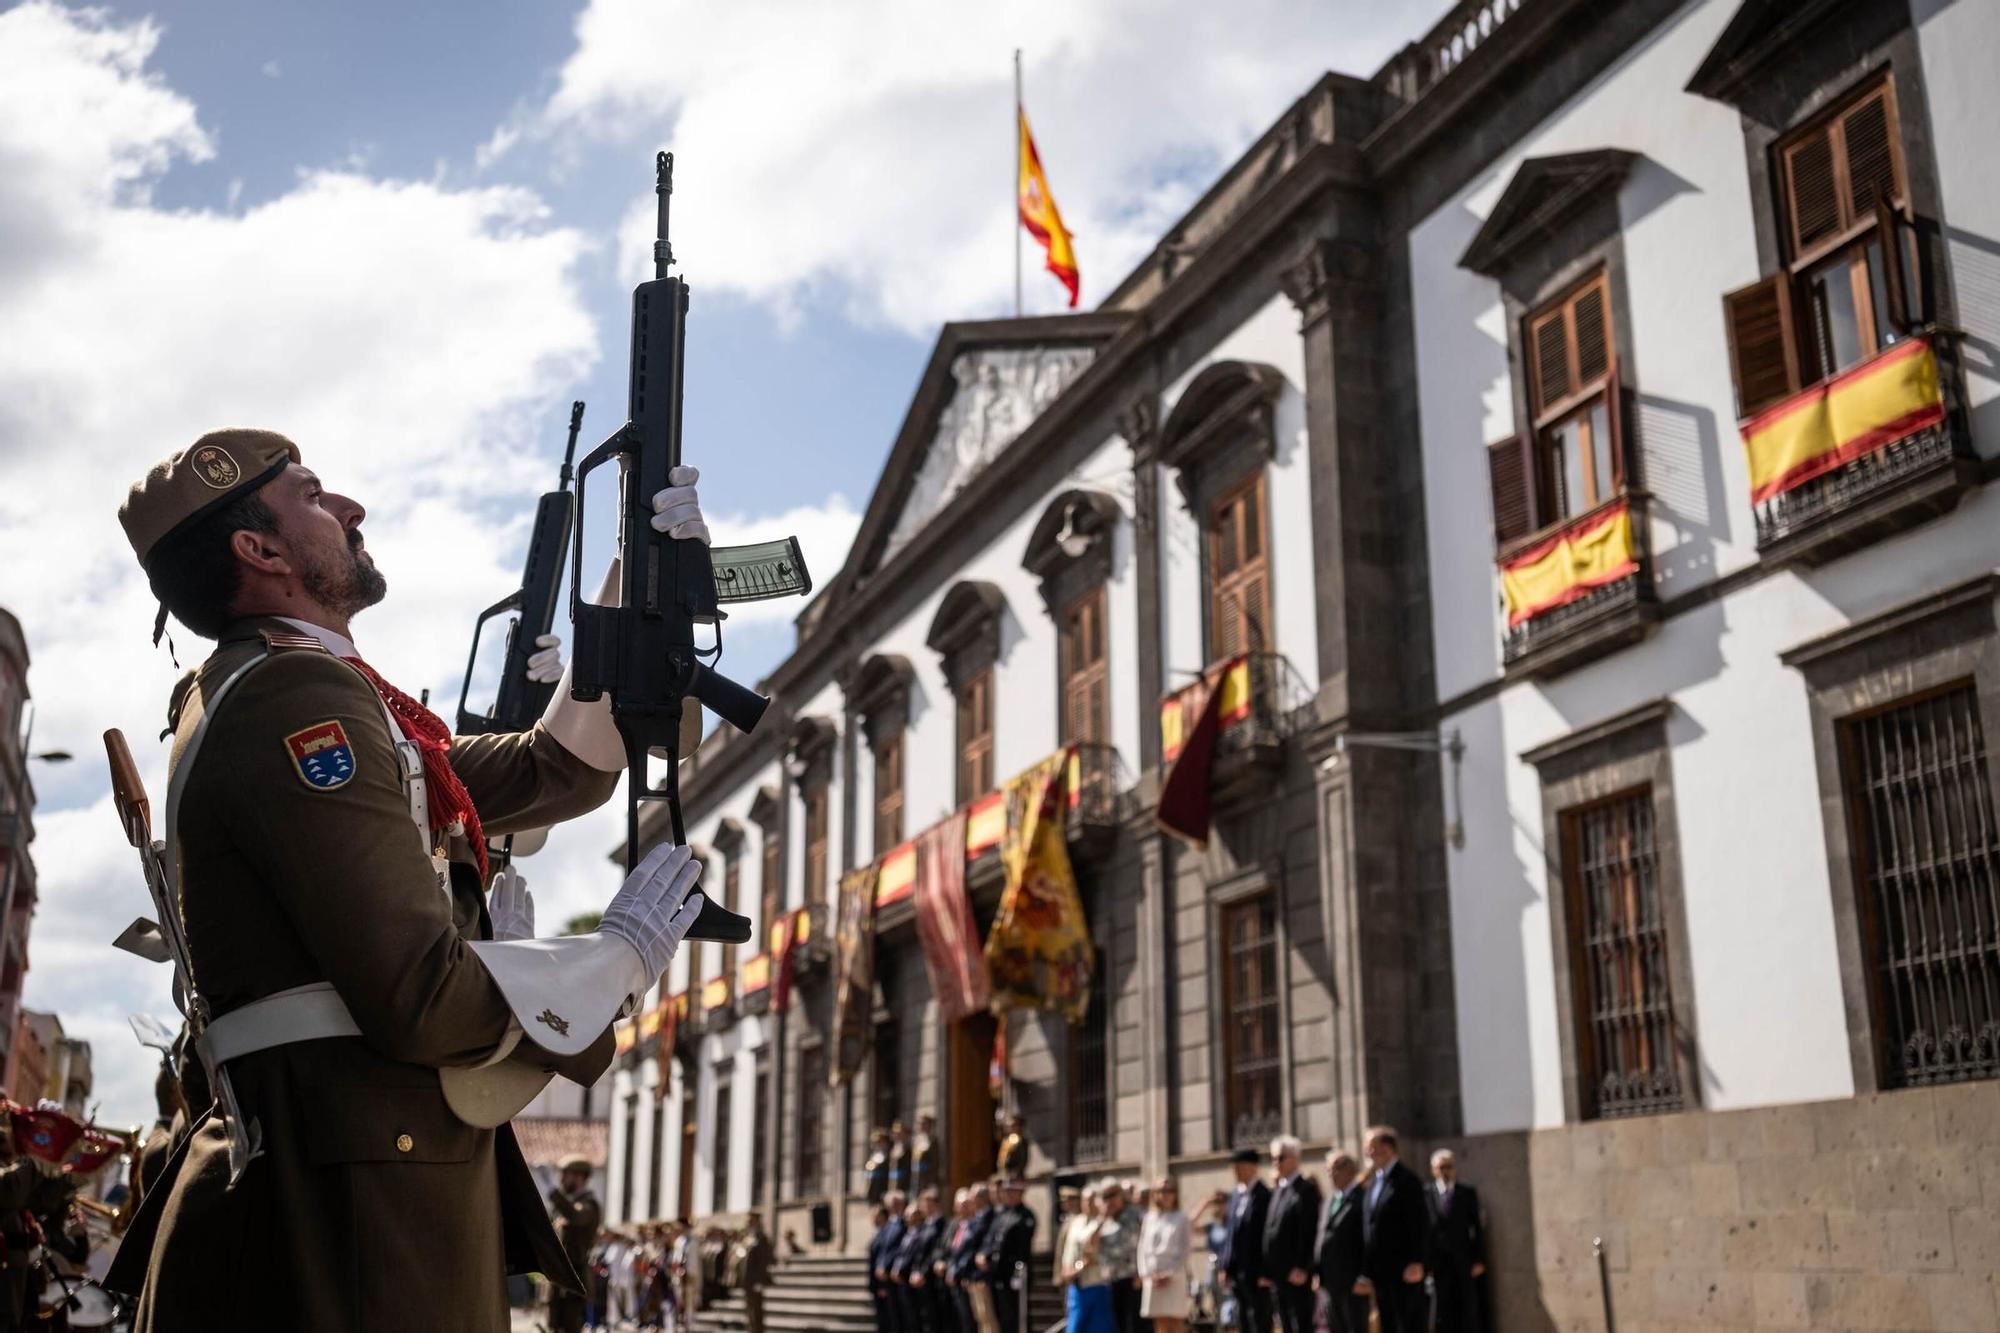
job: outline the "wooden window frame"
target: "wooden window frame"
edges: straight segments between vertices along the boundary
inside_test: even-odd
[[[875,739],[871,746],[874,782],[874,856],[879,858],[904,841],[905,784],[904,769],[905,753],[904,730],[899,727],[889,734]]]
[[[820,1195],[825,1192],[825,1111],[829,1095],[826,1083],[826,1047],[818,1041],[800,1045],[798,1064],[799,1131],[794,1162],[794,1197],[803,1199]]]
[[[751,1182],[751,1205],[753,1209],[770,1204],[771,1174],[765,1151],[766,1141],[760,1130],[769,1116],[772,1081],[772,1064],[770,1052],[767,1048],[758,1052],[754,1059],[751,1124],[760,1131],[753,1143]]]
[[[1622,424],[1622,400],[1616,314],[1608,265],[1600,265],[1527,313],[1520,323],[1529,420],[1529,472],[1534,536],[1549,527],[1569,523],[1624,495],[1628,483]],[[1575,420],[1582,421],[1581,470],[1586,496],[1565,506],[1557,504],[1562,481],[1552,456],[1552,437],[1557,430]],[[1580,376],[1581,358],[1577,312],[1585,297],[1597,294],[1603,320],[1604,364],[1600,372],[1586,380]],[[1546,373],[1538,331],[1554,320],[1562,321],[1567,390],[1545,402],[1542,391]],[[1612,475],[1608,480],[1597,477],[1597,442],[1592,435],[1591,415],[1601,401],[1604,410]]]
[[[765,826],[761,832],[760,861],[760,909],[759,928],[764,943],[768,945],[772,928],[781,911],[785,896],[783,877],[783,838],[775,826]]]
[[[1058,626],[1060,689],[1059,740],[1063,743],[1110,744],[1109,656],[1110,648],[1107,624],[1108,599],[1106,586],[1100,583],[1077,594],[1063,609]],[[1087,653],[1088,636],[1080,633],[1086,620],[1094,622],[1097,651],[1094,658],[1080,661],[1077,641],[1083,637]],[[1094,700],[1095,726],[1087,718],[1079,727],[1078,698]]]
[[[714,1086],[714,1128],[711,1140],[712,1169],[711,1176],[711,1212],[729,1212],[730,1158],[733,1122],[733,1071],[730,1065],[716,1066]]]
[[[743,854],[740,842],[726,854],[723,882],[722,902],[725,909],[735,913],[740,909]],[[721,974],[731,979],[733,985],[736,973],[739,945],[725,942],[721,947]]]
[[[994,694],[996,675],[994,666],[988,665],[967,676],[955,689],[957,754],[956,771],[956,804],[963,805],[993,790],[995,719]]]
[[[824,907],[827,901],[830,848],[830,782],[821,779],[807,787],[803,793],[805,841],[803,898],[808,907]]]
[[[1275,1102],[1261,1114],[1280,1128],[1286,1119],[1286,1069],[1282,903],[1274,888],[1267,887],[1217,905],[1217,941],[1220,966],[1219,1061],[1222,1083],[1222,1121],[1218,1138],[1224,1147],[1237,1147],[1235,1125],[1245,1112],[1243,1101],[1250,1075],[1242,1071],[1241,1061],[1247,1057],[1237,1050],[1233,1037],[1239,1010],[1231,929],[1236,918],[1253,913],[1269,913],[1270,929],[1260,947],[1269,951],[1270,990],[1253,1001],[1260,1011],[1267,1007],[1275,1016],[1275,1049],[1267,1057],[1275,1067],[1260,1076],[1270,1078]],[[1251,1138],[1264,1138],[1262,1125],[1252,1130]]]
[[[1668,725],[1674,705],[1658,699],[1565,735],[1520,756],[1538,771],[1542,790],[1544,863],[1566,1122],[1574,1123],[1593,1117],[1594,1090],[1586,1084],[1592,1076],[1581,1032],[1589,1025],[1583,986],[1579,983],[1573,946],[1577,928],[1571,893],[1570,814],[1642,788],[1651,794],[1656,892],[1665,933],[1674,1058],[1683,1110],[1697,1109],[1701,1101],[1701,1074],[1695,1046],[1696,1021]]]
[[[1739,416],[1747,418],[1848,368],[1831,364],[1831,339],[1821,337],[1822,314],[1814,295],[1814,278],[1844,263],[1862,360],[1878,354],[1898,338],[1913,333],[1923,321],[1910,300],[1918,264],[1914,203],[1893,71],[1883,66],[1862,77],[1825,110],[1771,142],[1767,157],[1779,261],[1776,271],[1723,297]],[[1888,166],[1895,193],[1865,204],[1855,201],[1846,134],[1849,116],[1879,97],[1883,106]],[[1810,145],[1826,142],[1836,225],[1830,233],[1805,242],[1798,236],[1796,162]],[[1745,391],[1744,356],[1749,340],[1738,329],[1743,318],[1759,318],[1778,346],[1755,345],[1772,359],[1766,369],[1779,372],[1777,382],[1750,396]],[[1869,248],[1878,250],[1882,267],[1879,309]]]
[[[1574,984],[1573,1019],[1580,1118],[1587,1119],[1623,1118],[1645,1114],[1668,1114],[1687,1109],[1686,1090],[1675,1051],[1672,964],[1674,949],[1659,874],[1657,811],[1650,782],[1560,810],[1562,874],[1561,889],[1566,901],[1569,970]],[[1672,1092],[1660,1094],[1660,1103],[1644,1109],[1609,1107],[1600,1099],[1600,1088],[1607,1059],[1594,1018],[1607,1002],[1591,967],[1590,936],[1603,925],[1593,919],[1582,871],[1584,826],[1591,818],[1620,805],[1642,809],[1654,835],[1645,852],[1654,862],[1654,899],[1650,910],[1658,916],[1659,947],[1669,964],[1657,979],[1667,1027],[1663,1048],[1649,1053],[1648,1068],[1660,1070],[1672,1080]],[[1641,975],[1635,989],[1649,991],[1653,978]],[[1624,962],[1633,963],[1636,957],[1626,942]],[[1628,941],[1637,931],[1626,931]]]
[[[1068,1028],[1067,1069],[1067,1108],[1071,1164],[1111,1160],[1115,1153],[1115,1100],[1112,1095],[1111,1063],[1113,1019],[1109,992],[1108,950],[1096,948],[1090,998],[1083,1021]],[[1086,1156],[1080,1150],[1085,1109],[1091,1099],[1093,1079],[1104,1122],[1102,1151]],[[1096,1062],[1087,1061],[1085,1035],[1093,1030],[1098,1047]]]
[[[634,1215],[635,1168],[639,1094],[636,1090],[626,1095],[624,1109],[624,1131],[625,1151],[623,1155],[619,1185],[620,1195],[620,1219],[630,1221]]]
[[[2000,733],[2000,575],[1989,572],[1901,604],[1779,654],[1782,663],[1800,672],[1806,684],[1821,808],[1831,813],[1820,821],[1826,845],[1836,944],[1854,1087],[1864,1093],[1899,1086],[1883,1049],[1888,1037],[1876,1006],[1874,955],[1867,937],[1870,887],[1864,868],[1864,844],[1847,816],[1851,778],[1846,767],[1847,725],[1889,707],[1897,707],[1971,682],[1977,696],[1980,723],[1990,748]],[[1990,800],[2000,811],[2000,767],[1989,759]]]
[[[654,1097],[651,1119],[652,1132],[651,1147],[652,1158],[650,1177],[650,1214],[654,1219],[667,1217],[664,1198],[666,1153],[665,1146],[666,1117],[665,1113],[666,1097],[662,1095]],[[661,1078],[667,1078],[669,1071],[662,1067]]]
[[[1242,652],[1266,652],[1275,649],[1271,619],[1274,605],[1267,470],[1259,467],[1218,493],[1207,507],[1203,528],[1207,661],[1212,664]],[[1232,512],[1240,512],[1241,503],[1246,496],[1255,496],[1257,555],[1247,560],[1242,557],[1243,538],[1251,530],[1235,522],[1237,563],[1225,573],[1218,568],[1221,555],[1219,537]],[[1241,641],[1233,651],[1226,651],[1222,628],[1231,617],[1240,618]],[[1261,577],[1261,594],[1253,608],[1240,594],[1240,587]]]

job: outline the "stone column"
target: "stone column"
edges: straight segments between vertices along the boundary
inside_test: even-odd
[[[1173,970],[1171,880],[1172,855],[1163,836],[1148,818],[1128,826],[1128,836],[1137,836],[1140,871],[1136,958],[1140,987],[1141,1076],[1142,1080],[1140,1158],[1148,1178],[1163,1171],[1175,1147],[1171,1078],[1174,1016],[1171,1002]],[[1164,687],[1159,540],[1158,396],[1150,387],[1131,402],[1120,416],[1120,427],[1133,459],[1138,678],[1140,696],[1139,795],[1143,806],[1156,799],[1161,758],[1155,712]]]
[[[1314,240],[1281,274],[1283,289],[1301,313],[1320,675],[1316,730],[1305,742],[1315,765],[1321,896],[1332,1016],[1334,1123],[1346,1137],[1373,1121],[1391,1121],[1413,1135],[1456,1130],[1458,1099],[1455,1018],[1449,985],[1435,985],[1439,956],[1449,977],[1449,900],[1437,851],[1443,828],[1435,755],[1340,742],[1358,732],[1411,730],[1435,705],[1421,457],[1415,441],[1391,432],[1382,393],[1389,347],[1382,274],[1396,270],[1382,248],[1353,237],[1370,226],[1366,213],[1336,203],[1335,221],[1349,234]]]

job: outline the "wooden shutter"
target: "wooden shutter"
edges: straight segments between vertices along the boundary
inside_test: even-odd
[[[760,887],[761,909],[759,920],[759,927],[768,941],[783,899],[783,887],[781,881],[782,859],[782,845],[774,828],[766,828],[763,832],[761,882]]]
[[[823,904],[826,900],[826,879],[828,860],[828,790],[826,784],[820,783],[812,788],[806,799],[806,824],[805,899],[808,904]]]
[[[1747,418],[1800,389],[1799,357],[1791,301],[1791,284],[1787,274],[1775,274],[1723,296],[1732,374],[1736,385],[1739,417]]]
[[[887,738],[874,748],[874,772],[876,812],[874,854],[878,858],[902,841],[904,792],[902,768],[903,748],[903,735],[899,731],[895,736]]]
[[[1535,530],[1531,463],[1526,441],[1520,437],[1513,437],[1487,445],[1489,476],[1495,533],[1496,551],[1526,536]]]
[[[723,907],[727,910],[735,913],[739,909],[742,863],[743,859],[740,845],[728,853],[724,877]],[[738,945],[726,942],[721,949],[723,975],[733,978],[737,963]]]
[[[1786,203],[1791,257],[1796,262],[1815,257],[1814,251],[1845,236],[1870,217],[1881,199],[1899,206],[1906,199],[1896,117],[1886,74],[1836,113],[1802,131],[1783,144],[1779,151],[1782,191]]]
[[[1840,117],[1839,124],[1844,155],[1847,192],[1847,218],[1850,223],[1870,217],[1878,200],[1897,201],[1904,197],[1894,142],[1894,128],[1886,83],[1875,93],[1868,96]]]
[[[1885,322],[1899,334],[1909,336],[1917,322],[1906,280],[1905,253],[1899,213],[1888,198],[1878,194],[1874,206],[1878,244],[1883,262],[1887,310],[1877,311],[1878,343],[1882,341],[1880,326]]]
[[[1787,199],[1794,255],[1801,255],[1842,230],[1841,202],[1834,143],[1834,123],[1829,122],[1788,147],[1783,154],[1787,184]]]
[[[990,666],[966,681],[959,694],[957,714],[959,749],[959,788],[957,798],[960,804],[974,799],[992,789],[993,709],[992,700],[993,672]]]
[[[1106,704],[1106,656],[1104,631],[1105,591],[1101,585],[1079,596],[1064,612],[1061,646],[1061,669],[1063,685],[1061,739],[1066,742],[1101,742],[1107,739]]]
[[[1610,321],[1608,279],[1601,270],[1526,317],[1526,340],[1530,364],[1530,407],[1537,426],[1543,425],[1552,408],[1566,413],[1574,400],[1600,383],[1606,375],[1615,350]]]
[[[1264,476],[1261,472],[1215,504],[1209,527],[1211,661],[1223,661],[1240,653],[1268,649],[1270,640],[1269,569]]]

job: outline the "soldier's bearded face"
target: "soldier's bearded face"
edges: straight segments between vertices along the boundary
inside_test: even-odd
[[[299,576],[306,592],[323,607],[347,617],[382,600],[386,593],[386,580],[363,547],[361,534],[357,528],[344,532],[338,547],[319,539],[301,544],[296,552]]]

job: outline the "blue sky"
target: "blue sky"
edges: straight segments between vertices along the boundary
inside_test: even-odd
[[[363,653],[393,681],[455,699],[473,614],[514,586],[536,493],[553,483],[569,401],[587,399],[586,439],[599,440],[622,420],[628,289],[648,261],[653,150],[676,150],[675,248],[692,287],[686,440],[719,541],[799,533],[821,581],[836,571],[942,320],[1007,314],[1013,277],[1011,50],[1026,49],[1027,104],[1054,193],[1077,237],[1085,310],[1107,293],[1226,165],[1327,68],[1366,74],[1445,9],[1444,0],[1240,0],[1228,7],[1187,0],[1031,0],[980,8],[903,0],[763,0],[727,5],[658,0],[480,4],[118,3],[90,11],[34,0],[0,8],[0,601],[20,617],[30,641],[38,746],[72,749],[80,762],[39,769],[36,856],[42,881],[26,998],[93,1042],[106,1118],[149,1118],[151,1067],[124,1027],[127,1012],[170,1013],[164,973],[109,950],[108,940],[144,903],[136,869],[113,824],[96,736],[123,727],[153,790],[164,790],[164,749],[154,740],[176,667],[145,644],[154,606],[113,518],[128,483],[207,428],[255,423],[291,433],[323,478],[369,505],[366,532],[392,591],[354,627]],[[561,828],[526,869],[548,928],[610,896],[621,814],[615,806]],[[726,668],[754,680],[782,660],[798,604],[768,604],[732,622]],[[1029,254],[1027,312],[1057,311],[1064,295]],[[592,532],[587,568],[609,555],[609,529]],[[200,660],[201,641],[178,632],[182,663]]]

